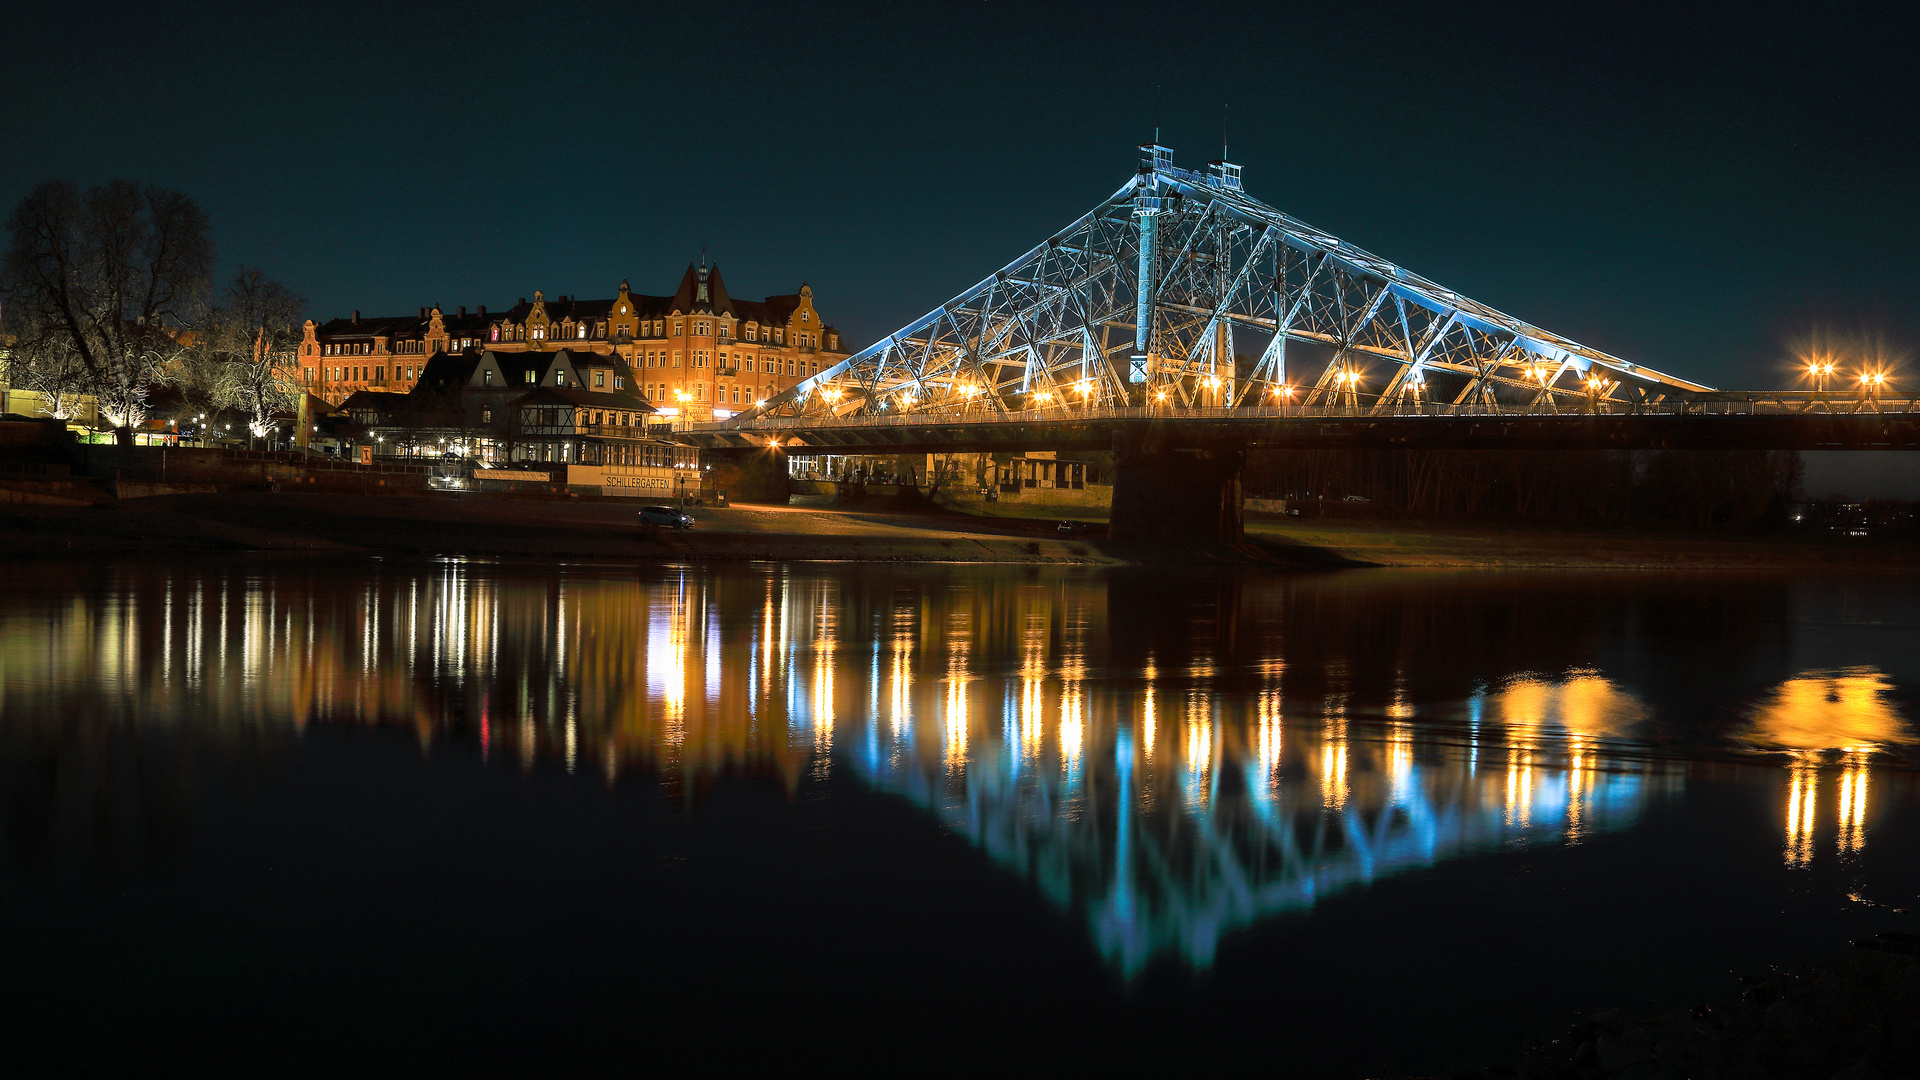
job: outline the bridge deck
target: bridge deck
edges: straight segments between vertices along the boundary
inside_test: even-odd
[[[1694,400],[1635,406],[1604,402],[1589,411],[1548,410],[1537,406],[1454,406],[1428,403],[1418,410],[1386,414],[1332,406],[1266,406],[1234,408],[1094,407],[974,414],[825,417],[764,417],[721,423],[676,425],[676,438],[709,450],[764,448],[776,444],[791,454],[836,453],[1007,452],[1044,449],[1075,451],[1112,449],[1116,439],[1146,437],[1168,446],[1228,445],[1251,449],[1689,449],[1920,450],[1920,398],[1867,398],[1789,393],[1703,395]]]

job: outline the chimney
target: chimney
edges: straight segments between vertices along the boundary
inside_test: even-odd
[[[419,308],[419,317],[423,322],[427,317],[427,308],[423,306]]]
[[[487,313],[486,305],[480,305],[478,308],[478,315],[484,317]]]
[[[458,315],[463,317],[467,314],[466,309],[464,305],[458,308]]]
[[[518,300],[518,306],[527,306],[527,299],[523,297]]]
[[[357,309],[353,309],[351,317],[351,322],[356,325],[360,320],[360,311]]]

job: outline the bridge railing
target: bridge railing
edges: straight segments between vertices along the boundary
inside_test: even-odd
[[[1597,416],[1638,416],[1733,415],[1774,416],[1920,413],[1920,397],[1853,397],[1796,392],[1723,394],[1697,399],[1642,403],[1599,401],[1573,408],[1562,404],[1495,405],[1412,402],[1401,408],[1382,410],[1366,405],[1266,405],[1231,407],[1159,405],[1142,407],[1093,405],[992,412],[975,407],[842,417],[808,416],[761,417],[712,423],[676,425],[676,430],[688,432],[777,431],[796,429],[916,427],[932,425],[1005,425],[1135,419],[1249,421],[1309,419],[1361,421],[1388,418],[1401,419],[1487,417],[1562,418],[1572,420]]]

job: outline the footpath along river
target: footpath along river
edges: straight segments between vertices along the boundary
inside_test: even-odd
[[[17,563],[0,571],[0,908],[10,930],[0,977],[0,1040],[30,1072],[268,1071],[264,1062],[341,1069],[577,1072],[591,1066],[1170,1071],[1249,1066],[1292,1077],[1432,1072],[1488,1063],[1601,1009],[1677,1009],[1739,991],[1734,975],[1829,958],[1876,930],[1911,930],[1920,877],[1915,697],[1920,688],[1920,582],[1899,575],[1352,570],[742,564],[723,566],[182,555],[127,561]]]

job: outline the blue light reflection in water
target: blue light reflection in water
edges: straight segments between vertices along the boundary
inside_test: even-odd
[[[1668,598],[1659,588],[1594,603],[1579,617],[1466,577],[1351,578],[1349,584],[1274,578],[943,569],[842,573],[767,566],[750,570],[564,568],[557,572],[449,562],[371,569],[117,567],[19,575],[0,614],[0,736],[16,748],[91,724],[67,744],[72,783],[109,783],[107,764],[86,757],[115,724],[214,743],[262,737],[292,744],[310,724],[407,726],[421,742],[474,740],[488,760],[596,772],[608,782],[637,769],[682,786],[727,773],[773,777],[789,789],[840,770],[922,809],[1076,918],[1110,967],[1130,977],[1168,957],[1196,969],[1216,964],[1225,936],[1393,875],[1484,852],[1586,841],[1627,828],[1687,786],[1687,758],[1650,734],[1688,711],[1673,679],[1621,645]],[[1735,724],[1689,734],[1718,754],[1772,754],[1781,767],[1782,861],[1809,867],[1828,827],[1836,854],[1857,857],[1870,842],[1876,757],[1914,743],[1899,701],[1913,674],[1875,666],[1783,667],[1780,643],[1726,632],[1711,640],[1716,664],[1761,673],[1688,690],[1742,703]],[[58,797],[45,808],[49,829],[84,831],[79,803]],[[1740,597],[1778,625],[1784,587]],[[1391,601],[1363,596],[1367,581],[1390,580]]]

